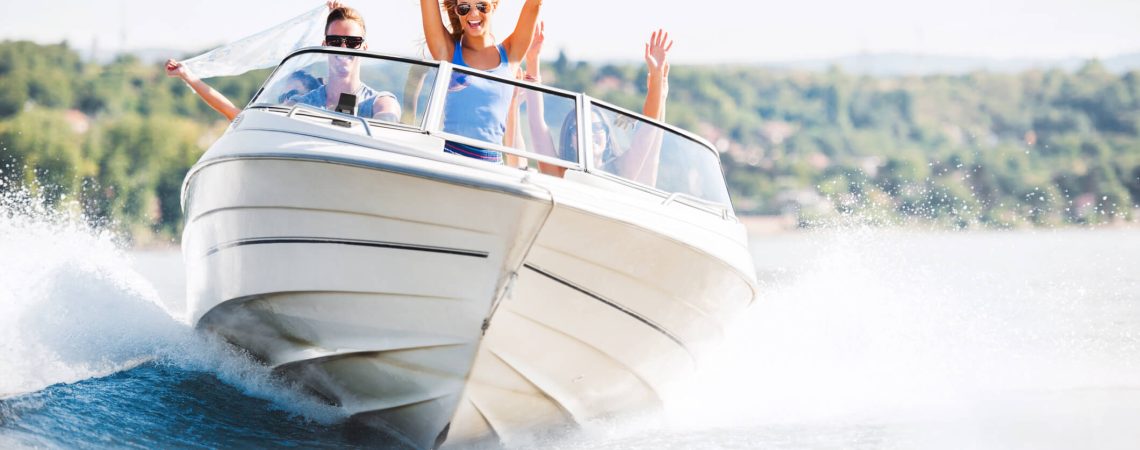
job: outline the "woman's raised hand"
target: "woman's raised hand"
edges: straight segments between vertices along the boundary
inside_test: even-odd
[[[673,41],[668,39],[668,33],[660,29],[652,33],[650,41],[645,44],[645,53],[644,57],[651,76],[655,76],[667,77],[669,65],[667,61],[667,55],[673,44]]]
[[[340,7],[345,6],[343,3],[338,0],[328,0],[327,3],[328,9],[331,11],[335,9]]]
[[[190,76],[189,69],[185,67],[182,63],[172,59],[168,59],[165,64],[165,68],[167,76],[179,78],[187,81]]]
[[[533,37],[526,54],[527,70],[529,75],[538,76],[537,69],[538,63],[544,40],[544,22],[540,21],[534,28]]]

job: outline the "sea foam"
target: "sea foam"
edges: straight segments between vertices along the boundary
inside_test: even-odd
[[[236,348],[197,332],[181,320],[181,314],[167,308],[153,285],[132,268],[131,257],[113,233],[89,225],[84,219],[59,208],[49,208],[27,193],[8,193],[0,201],[0,312],[0,399],[35,392],[58,383],[71,383],[122,371],[148,361],[211,374],[251,396],[267,400],[281,409],[325,424],[341,419],[340,409],[316,403]]]

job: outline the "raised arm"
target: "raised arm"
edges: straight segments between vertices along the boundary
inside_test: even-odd
[[[619,161],[621,174],[625,177],[655,187],[658,173],[660,153],[664,134],[662,128],[641,122],[632,140],[630,149]],[[647,94],[643,108],[643,115],[664,122],[665,108],[668,91],[668,80],[669,64],[666,57],[673,44],[663,29],[652,33],[650,40],[645,46],[645,59],[648,69]]]
[[[665,117],[665,106],[668,93],[668,80],[669,64],[667,60],[667,53],[671,48],[674,42],[668,39],[668,33],[660,29],[651,35],[650,41],[645,44],[645,51],[644,58],[648,67],[647,86],[647,94],[643,108],[643,115],[663,122]]]
[[[429,68],[418,65],[412,65],[409,69],[404,89],[402,114],[401,119],[402,123],[410,125],[414,124],[418,109],[418,104],[420,95],[423,90]]]
[[[422,24],[427,47],[433,59],[443,61],[451,61],[454,50],[454,42],[452,38],[444,24],[440,4],[435,0],[420,0]]]
[[[527,114],[529,125],[536,152],[548,156],[557,157],[550,132],[544,118],[544,101],[540,92],[527,88],[526,93]],[[526,54],[526,69],[523,80],[541,84],[541,78],[539,57],[544,40],[544,23],[539,23],[533,30],[533,38]]]
[[[515,87],[509,107],[503,145],[521,150],[525,150],[525,144],[521,129],[519,108],[522,102],[521,88]],[[504,162],[507,167],[524,169],[527,164],[527,159],[511,154],[504,154]],[[521,69],[516,71],[516,79],[522,79],[523,75]]]
[[[542,0],[526,0],[521,10],[519,18],[513,31],[506,39],[503,43],[508,55],[509,62],[516,64],[522,61],[531,45],[542,4]]]
[[[526,96],[527,114],[532,143],[535,152],[546,156],[559,157],[555,149],[554,140],[546,123],[545,118],[544,100],[542,94],[536,90],[526,89]],[[525,57],[526,65],[524,80],[541,84],[541,70],[539,58],[544,41],[544,22],[539,22],[534,28],[533,37]],[[562,167],[540,162],[538,168],[541,173],[557,176],[562,176],[566,169]]]
[[[222,94],[197,77],[186,67],[181,63],[169,58],[165,65],[166,72],[169,77],[175,77],[179,78],[189,85],[208,105],[231,121],[242,111]]]

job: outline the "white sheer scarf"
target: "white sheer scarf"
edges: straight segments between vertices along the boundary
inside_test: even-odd
[[[276,66],[286,56],[293,51],[300,48],[320,45],[324,37],[324,30],[329,9],[323,2],[321,6],[273,27],[181,62],[199,78],[239,75],[248,71]]]

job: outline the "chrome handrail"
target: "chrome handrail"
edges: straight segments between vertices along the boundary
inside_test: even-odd
[[[688,131],[581,93],[573,92],[490,73],[486,71],[455,65],[445,61],[421,60],[367,51],[325,47],[311,47],[297,50],[284,60],[306,53],[329,53],[371,57],[437,68],[434,82],[422,122],[415,129],[426,134],[455,142],[513,155],[566,168],[581,170],[604,176],[661,196],[665,205],[682,200],[686,205],[719,211],[725,217],[733,217],[731,205],[714,202],[684,193],[667,191],[616,175],[606,173],[593,166],[593,143],[587,134],[587,127],[578,126],[578,161],[569,161],[528,150],[509,147],[449,133],[443,130],[443,119],[447,93],[452,73],[462,72],[505,84],[574,99],[578,123],[589,123],[590,112],[595,106],[628,116],[689,140],[713,154],[722,176],[724,172],[716,147],[706,139]],[[362,123],[368,136],[373,136],[372,128],[367,119],[326,110],[298,103],[289,110],[288,116],[292,117],[301,111],[336,120],[356,119]]]
[[[697,205],[690,205],[716,209],[720,212],[722,218],[727,219],[733,216],[732,210],[729,206],[719,203],[709,201],[695,196],[691,194],[680,192],[673,192],[662,202],[662,206],[667,206],[672,203],[694,203]],[[685,200],[680,202],[677,200]]]

